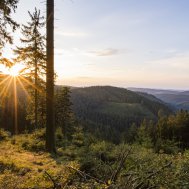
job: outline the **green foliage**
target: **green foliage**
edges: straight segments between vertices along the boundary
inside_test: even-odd
[[[70,89],[67,87],[61,87],[56,90],[55,99],[55,117],[56,127],[60,127],[62,129],[62,133],[67,137],[70,138],[72,130],[72,126],[74,121],[73,113],[71,107],[72,104],[70,100]]]
[[[5,129],[0,129],[0,141],[4,140],[10,137],[11,134],[9,132],[4,130]]]
[[[139,188],[143,189],[152,188],[167,188],[180,189],[189,187],[188,179],[189,175],[189,154],[187,150],[181,154],[180,152],[169,155],[162,150],[160,153],[154,153],[154,150],[144,146],[146,145],[135,144],[131,145],[125,144],[116,145],[90,136],[81,129],[83,127],[79,127],[74,131],[76,132],[71,141],[66,140],[62,134],[61,130],[57,131],[57,142],[59,145],[57,156],[53,157],[44,152],[44,148],[39,147],[38,143],[44,141],[45,135],[44,129],[37,130],[31,134],[23,134],[1,141],[0,150],[0,188],[7,186],[10,188],[44,188],[49,189],[56,185],[59,188],[114,188],[126,188],[130,189]],[[147,123],[143,122],[142,128]],[[168,141],[166,145],[171,146],[171,145]]]
[[[182,111],[178,111],[175,115],[171,115],[167,117],[160,117],[157,124],[158,133],[158,137],[162,139],[166,139],[173,140],[178,142],[179,147],[184,148],[189,146],[189,112],[181,110]]]
[[[20,135],[19,137],[15,137],[15,143],[16,143],[24,149],[29,151],[36,152],[45,151],[45,129],[37,129],[39,130],[35,130],[32,134],[26,134],[27,138],[26,139],[25,135]]]
[[[76,88],[72,88],[71,99],[73,103],[73,110],[76,115],[78,119],[84,122],[85,128],[94,134],[102,139],[108,140],[117,144],[123,141],[123,137],[133,123],[139,126],[144,119],[150,120],[157,121],[158,116],[158,112],[161,108],[166,115],[172,112],[166,105],[159,101],[154,97],[149,98],[143,95],[121,88],[112,87],[108,86],[102,87],[96,87]]]
[[[148,126],[146,122],[146,120],[145,120],[140,124],[142,125],[138,128],[136,138],[136,142],[143,146],[147,148],[151,148],[152,146],[152,139],[149,134],[148,129],[149,129]]]
[[[134,143],[137,135],[137,131],[138,129],[135,123],[133,123],[128,130],[126,134],[125,139],[128,143]]]
[[[173,140],[168,140],[168,139],[166,140],[158,138],[156,142],[154,147],[155,151],[155,152],[159,153],[174,154],[178,154],[181,150],[178,146],[178,142],[176,142]]]
[[[79,125],[74,127],[74,131],[72,135],[72,143],[78,147],[80,147],[84,145],[84,139],[85,141],[84,137],[85,137],[83,132],[83,128]]]

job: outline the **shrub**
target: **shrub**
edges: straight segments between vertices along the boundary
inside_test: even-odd
[[[10,132],[3,130],[5,129],[0,129],[0,141],[4,140],[10,137],[11,136]]]
[[[155,146],[154,148],[156,153],[160,153],[161,151],[161,153],[172,154],[177,154],[181,151],[179,147],[178,148],[178,143],[173,140],[169,140],[157,139],[156,144],[155,142]]]

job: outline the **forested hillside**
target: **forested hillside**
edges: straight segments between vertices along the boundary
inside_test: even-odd
[[[130,91],[126,89],[108,86],[95,86],[97,87],[75,88],[71,88],[71,100],[73,104],[73,110],[77,117],[89,126],[90,124],[90,129],[93,128],[101,130],[108,135],[113,138],[118,138],[115,136],[120,136],[120,133],[127,131],[129,127],[133,124],[139,125],[145,119],[154,121],[157,121],[158,115],[160,112],[166,115],[170,114],[172,111],[169,107],[158,99],[151,95],[138,94],[134,92]]]
[[[120,127],[127,127],[134,122],[139,123],[145,118],[153,120],[157,119],[159,111],[163,111],[166,115],[171,113],[173,111],[169,107],[158,99],[151,95],[146,95],[142,93],[140,94],[121,88],[105,86],[97,87],[75,88],[71,89],[71,99],[73,103],[73,109],[77,116],[82,119],[88,120],[105,125],[113,125],[111,126],[117,125],[119,120]]]

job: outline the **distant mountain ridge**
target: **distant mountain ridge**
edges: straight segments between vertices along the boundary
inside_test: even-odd
[[[115,127],[121,131],[128,127],[133,123],[139,124],[142,120],[146,119],[151,120],[157,120],[159,110],[163,110],[164,114],[169,114],[173,111],[163,102],[152,95],[142,93],[138,93],[122,88],[107,86],[97,86],[95,87],[75,88],[71,88],[71,99],[73,103],[73,109],[76,115],[79,119],[91,122],[98,125],[107,126],[112,128]]]
[[[130,90],[136,92],[144,92],[148,94],[151,94],[158,98],[166,103],[167,103],[173,106],[177,109],[182,109],[189,110],[189,91],[171,90],[161,90],[157,89],[139,88],[127,88]]]

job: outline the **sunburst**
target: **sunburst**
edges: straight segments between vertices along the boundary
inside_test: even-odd
[[[22,90],[26,95],[28,98],[29,100],[30,98],[30,96],[27,90],[28,87],[30,87],[34,89],[34,90],[38,90],[40,93],[44,93],[43,92],[40,88],[35,86],[32,81],[32,79],[28,79],[27,75],[28,71],[28,69],[23,66],[25,65],[19,64],[14,64],[13,63],[9,64],[0,64],[0,89],[1,87],[0,95],[1,103],[4,103],[6,98],[8,97],[13,102],[14,114],[14,126],[15,134],[19,133],[18,132],[18,96],[17,92],[18,88],[22,89]]]
[[[16,64],[15,66],[11,67],[9,71],[11,76],[15,77],[19,76],[20,72],[22,69],[22,67],[21,69],[19,65],[17,66]]]
[[[20,64],[16,64],[10,67],[7,67],[3,65],[1,66],[1,70],[0,68],[2,74],[8,75],[12,77],[18,77],[21,73],[24,67],[24,66]]]

